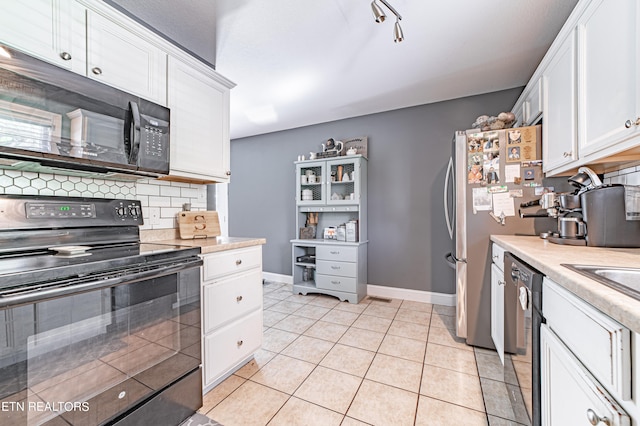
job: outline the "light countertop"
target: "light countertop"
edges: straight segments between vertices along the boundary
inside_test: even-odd
[[[153,242],[161,244],[168,244],[188,246],[201,247],[201,253],[205,254],[265,244],[267,239],[263,238],[222,237],[211,238],[180,239],[177,230],[173,229],[165,230],[145,230],[140,233],[142,242]]]
[[[492,235],[490,239],[541,272],[552,280],[614,319],[634,331],[640,333],[640,301],[625,295],[596,281],[560,265],[562,264],[574,264],[606,266],[638,267],[640,263],[640,249],[627,249],[605,248],[559,245],[537,237],[533,237],[506,235]]]

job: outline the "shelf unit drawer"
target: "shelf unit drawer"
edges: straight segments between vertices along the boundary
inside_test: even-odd
[[[203,272],[203,281],[209,281],[219,277],[246,270],[256,267],[261,267],[262,261],[262,250],[261,245],[249,248],[237,249],[224,252],[209,254],[203,256],[204,263]]]
[[[318,246],[316,253],[316,260],[324,260],[346,262],[357,262],[357,247],[347,246],[343,247],[335,246]]]
[[[316,273],[320,274],[333,275],[345,277],[351,277],[355,278],[357,275],[357,264],[350,262],[338,262],[334,261],[318,260],[316,264]]]
[[[549,326],[571,350],[598,381],[607,387],[623,400],[629,400],[631,396],[631,340],[630,331],[620,324],[594,308],[547,278],[545,277],[543,293],[543,312]]]
[[[204,366],[205,383],[209,383],[221,376],[238,363],[249,356],[261,347],[263,327],[262,326],[262,310],[258,310],[240,321],[232,324],[206,336],[204,340],[206,359]]]
[[[262,303],[262,273],[260,269],[255,269],[249,272],[239,274],[203,287],[203,297],[206,308],[204,311],[204,325],[203,332],[206,333],[223,324],[231,321],[251,311],[260,307]]]
[[[353,293],[357,291],[357,282],[356,278],[350,277],[343,277],[331,275],[316,274],[315,281],[317,287],[323,289],[334,290]]]

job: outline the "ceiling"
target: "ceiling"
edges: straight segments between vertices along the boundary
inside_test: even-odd
[[[214,64],[219,72],[237,84],[231,92],[231,135],[232,139],[511,88],[525,85],[578,0],[387,0],[402,16],[401,25],[406,39],[400,43],[393,43],[394,15],[380,4],[387,14],[387,19],[378,25],[374,20],[369,0],[279,0],[271,1],[249,0],[139,0],[132,2],[121,0],[108,0],[116,3],[202,58]],[[486,111],[495,115],[501,111]]]

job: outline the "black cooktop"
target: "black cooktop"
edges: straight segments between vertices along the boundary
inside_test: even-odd
[[[195,247],[150,243],[131,243],[127,244],[91,248],[78,254],[67,254],[53,250],[42,250],[38,251],[6,254],[0,257],[0,290],[10,287],[35,284],[41,282],[51,282],[76,276],[81,277],[94,273],[115,270],[120,270],[139,265],[177,261],[185,258],[197,256],[200,252],[200,247]]]

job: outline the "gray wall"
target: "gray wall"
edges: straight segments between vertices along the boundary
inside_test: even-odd
[[[443,210],[443,186],[454,131],[468,129],[477,116],[484,114],[494,115],[507,110],[514,104],[523,88],[517,88],[504,91],[386,112],[235,140],[231,141],[231,167],[233,173],[229,190],[229,236],[264,237],[268,240],[263,251],[264,271],[288,275],[292,273],[290,240],[296,237],[295,220],[295,168],[293,162],[298,155],[321,150],[321,143],[331,137],[337,140],[367,135],[369,144],[368,181],[368,231],[369,235],[368,258],[368,284],[454,294],[454,273],[444,261],[444,255],[451,250],[451,241],[447,233]]]

